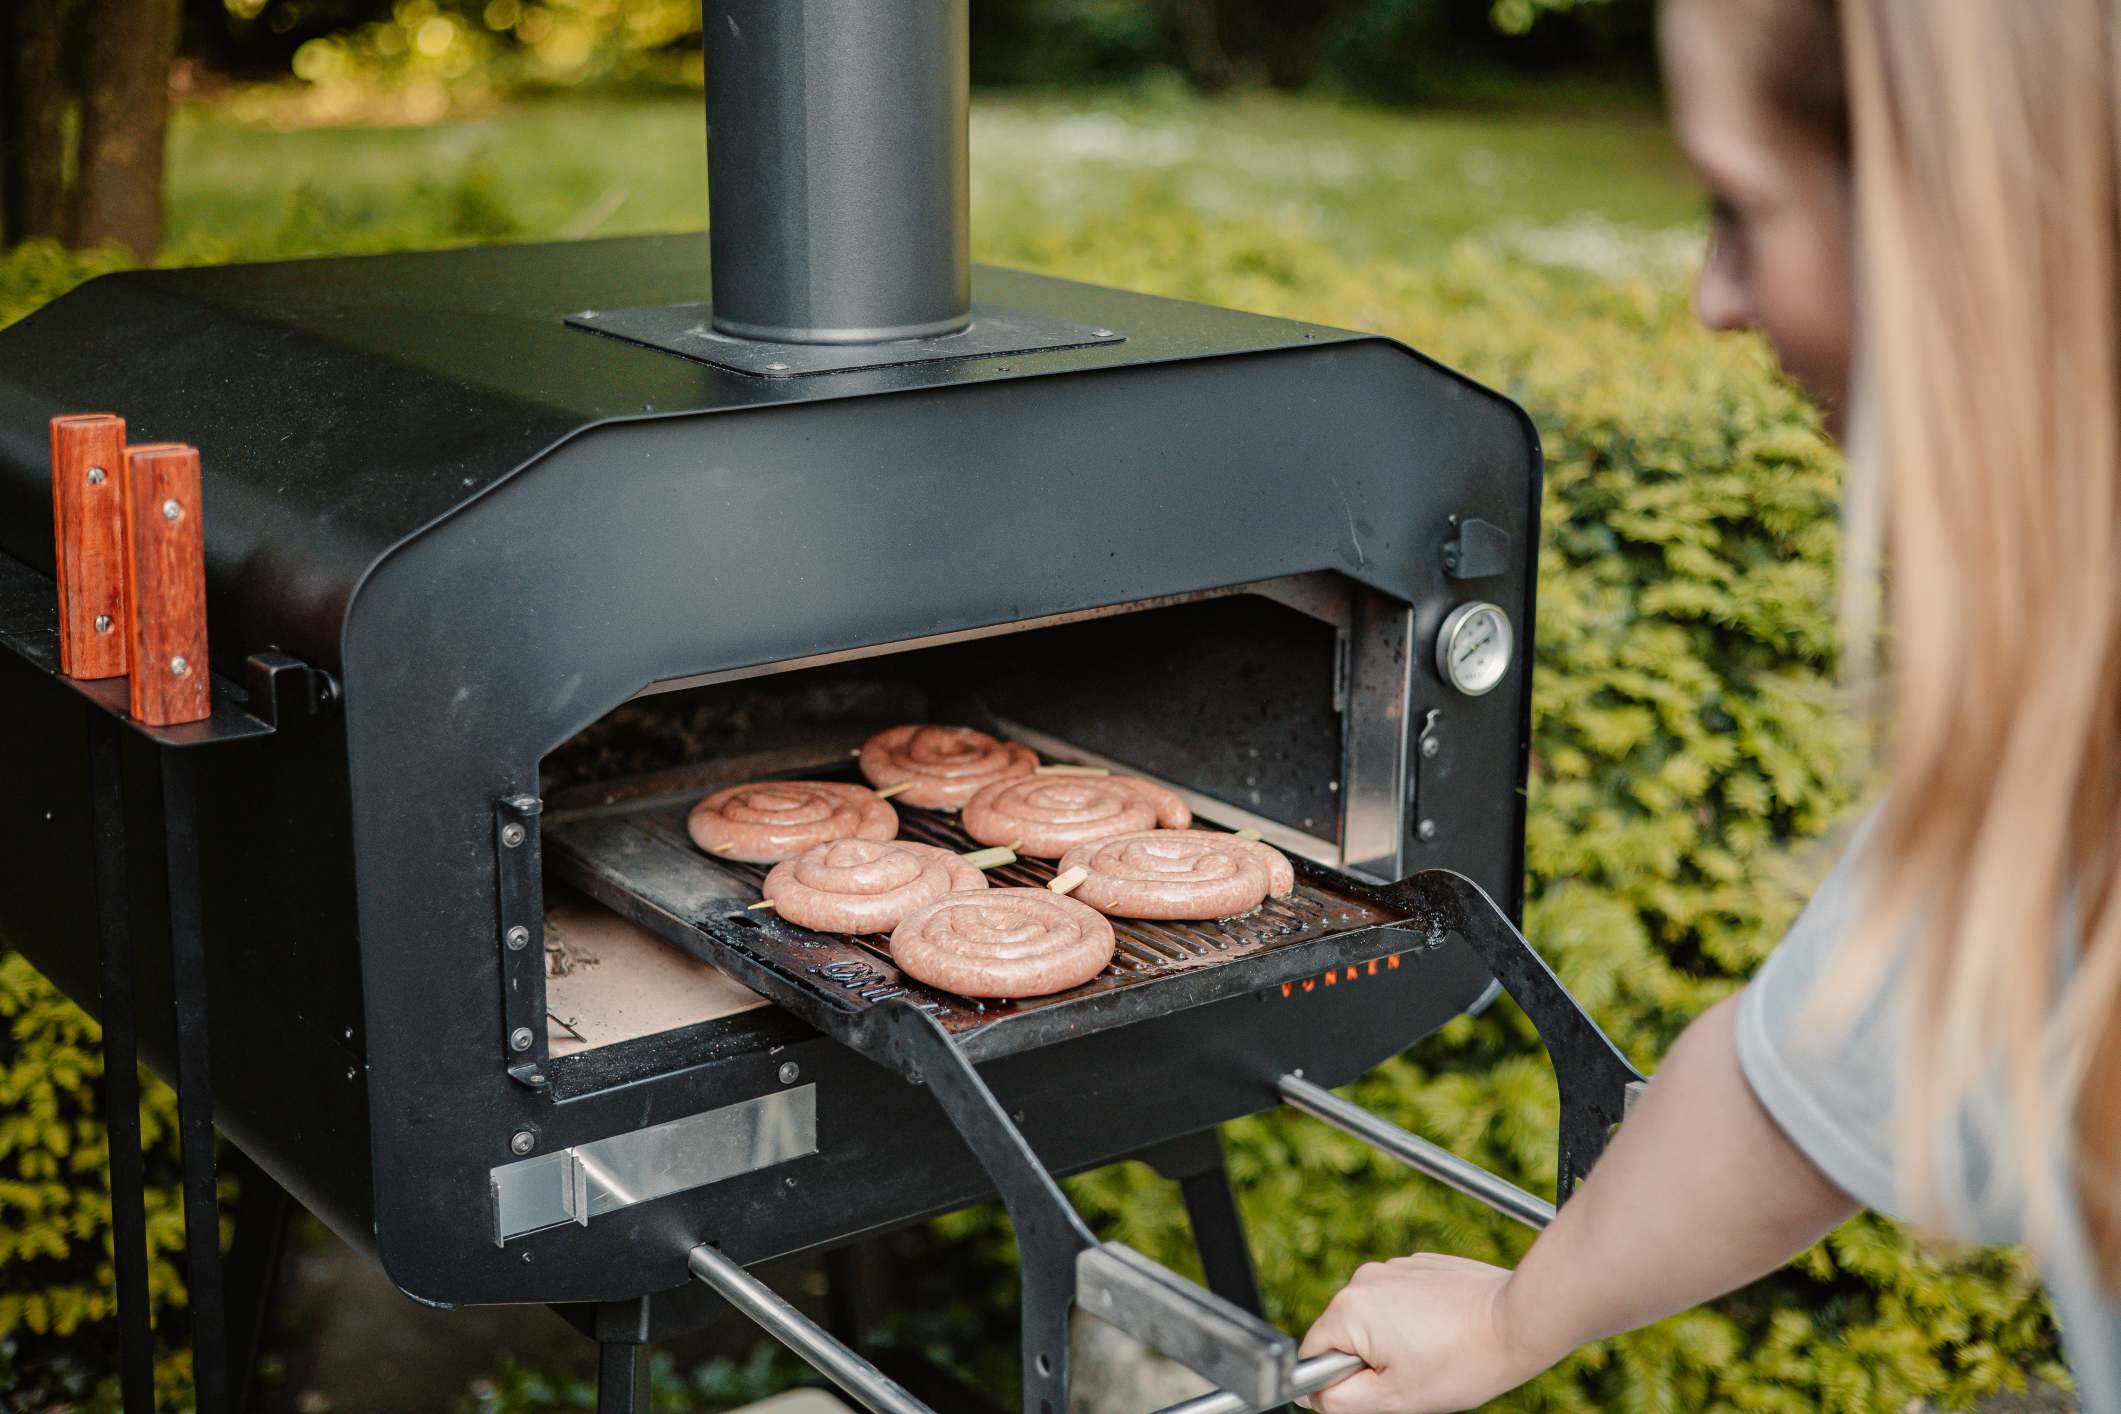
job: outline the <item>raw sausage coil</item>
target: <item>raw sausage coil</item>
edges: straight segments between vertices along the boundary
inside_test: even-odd
[[[728,859],[753,863],[771,863],[788,859],[818,845],[841,839],[891,840],[899,830],[894,807],[866,787],[845,783],[805,781],[766,781],[735,786],[714,792],[694,806],[687,819],[688,834],[701,849]]]
[[[967,726],[908,725],[888,729],[870,738],[860,750],[860,767],[865,777],[878,787],[907,785],[900,797],[910,805],[949,810],[959,809],[986,784],[1031,774],[1039,762],[1035,752],[1019,743],[1002,741]]]
[[[1096,977],[1109,963],[1116,949],[1112,925],[1092,908],[1041,888],[1007,888],[947,898],[906,917],[891,934],[892,959],[904,974],[931,986],[969,997],[1014,998],[1041,996],[1075,987]]]
[[[907,916],[955,892],[987,889],[985,874],[948,850],[916,842],[849,839],[821,845],[775,866],[763,881],[762,894],[788,922],[818,931],[859,934],[891,931]]]
[[[1168,921],[1221,919],[1248,913],[1270,896],[1281,898],[1294,890],[1294,871],[1286,858],[1271,846],[1227,834],[1202,831],[1152,830],[1102,840],[1073,849],[1058,862],[1060,874],[1080,866],[1088,875],[1070,895],[1108,915]]]
[[[1106,837],[1158,828],[1183,829],[1191,824],[1191,812],[1182,799],[1167,789],[1136,777],[1112,776],[1035,776],[994,783],[983,788],[964,805],[962,824],[968,836],[985,845],[1012,845],[1019,854],[1056,859],[1075,847]]]

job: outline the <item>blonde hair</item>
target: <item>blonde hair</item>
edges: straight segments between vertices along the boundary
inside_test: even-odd
[[[2101,1274],[2121,1286],[2121,589],[2121,63],[2114,0],[1843,0],[1838,8],[1858,251],[1859,350],[1852,439],[1847,590],[1859,630],[1874,609],[1886,657],[1888,796],[1875,831],[1873,912],[1850,945],[1849,973],[1874,980],[1905,953],[1909,1027],[1898,1092],[1898,1149],[1919,1220],[1944,1221],[1964,1199],[1937,1179],[1976,1088],[2000,1082],[2007,1117],[1998,1152],[2017,1155],[2014,1187],[2033,1247],[2049,1256],[2075,1247],[2079,1209]],[[1829,13],[1825,0],[1781,0],[1794,11]],[[2068,1171],[2068,1191],[2042,1181],[2055,1162]],[[1890,574],[1883,598],[1871,591],[1881,562]]]

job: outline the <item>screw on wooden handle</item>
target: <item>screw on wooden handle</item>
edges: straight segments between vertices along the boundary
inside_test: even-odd
[[[127,448],[125,456],[125,558],[130,606],[131,712],[139,722],[161,726],[204,720],[211,714],[211,679],[208,657],[199,455],[195,447],[164,443]]]
[[[62,673],[77,679],[104,679],[125,675],[129,666],[123,499],[125,422],[111,413],[58,416],[50,421],[60,661]]]

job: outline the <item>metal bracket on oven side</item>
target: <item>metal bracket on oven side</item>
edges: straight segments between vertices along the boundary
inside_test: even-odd
[[[503,997],[502,1040],[504,1062],[509,1074],[521,1083],[542,1090],[547,1084],[548,1039],[544,1013],[544,973],[540,817],[543,803],[533,795],[517,795],[497,801],[494,814],[496,862],[497,936]]]
[[[1408,767],[1408,795],[1407,812],[1409,833],[1415,841],[1426,845],[1436,839],[1437,827],[1434,819],[1426,814],[1424,792],[1424,769],[1441,751],[1440,725],[1442,714],[1440,709],[1431,708],[1426,711]]]
[[[1120,1244],[1098,1243],[975,1069],[934,1018],[906,1002],[888,1001],[866,1013],[860,1024],[877,1032],[862,1053],[882,1056],[907,1079],[927,1086],[994,1183],[1009,1214],[1019,1247],[1022,1287],[1024,1408],[1069,1409],[1069,1316],[1074,1305],[1127,1329],[1169,1356],[1263,1407],[1283,1403],[1294,1395],[1295,1343],[1291,1337],[1222,1298],[1177,1276]]]
[[[1556,1203],[1552,1205],[1434,1144],[1409,1133],[1298,1076],[1282,1077],[1277,1090],[1283,1100],[1522,1223],[1543,1228],[1589,1173],[1645,1083],[1494,901],[1475,882],[1451,870],[1426,870],[1378,893],[1427,923],[1432,936],[1447,932],[1458,934],[1536,1026],[1556,1074],[1560,1105]]]

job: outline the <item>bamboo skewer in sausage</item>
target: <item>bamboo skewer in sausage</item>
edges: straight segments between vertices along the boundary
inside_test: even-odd
[[[1122,775],[1034,775],[988,784],[966,802],[961,820],[967,835],[983,843],[1021,837],[1023,852],[1035,857],[1058,858],[1076,847],[1098,839],[1157,828],[1184,829],[1192,823],[1191,811],[1176,793],[1146,780]]]
[[[962,856],[938,847],[910,841],[843,840],[820,846],[775,866],[762,884],[763,903],[771,903],[783,918],[800,926],[823,932],[861,934],[891,931],[906,915],[955,892],[985,890],[988,882],[981,870]]]
[[[1086,876],[1069,895],[1108,915],[1166,921],[1207,920],[1239,916],[1260,906],[1268,896],[1281,897],[1294,891],[1294,869],[1280,852],[1265,844],[1219,833],[1187,830],[1152,830],[1109,838],[1074,848],[1059,861],[1062,875],[1080,868]]]
[[[1093,909],[1043,888],[1005,888],[951,896],[908,915],[891,934],[892,960],[904,974],[926,984],[971,998],[1018,998],[1048,995],[1094,979],[1111,961],[1117,942],[1110,922]]]
[[[723,858],[752,863],[773,863],[794,857],[818,845],[849,837],[877,841],[893,839],[899,829],[896,810],[875,791],[852,783],[812,781],[762,781],[725,788],[707,796],[692,808],[687,819],[687,832],[699,848]]]
[[[989,783],[1032,774],[1039,762],[1035,752],[1019,743],[1003,741],[968,727],[909,724],[891,728],[872,736],[860,751],[860,771],[877,786],[904,786],[903,799],[910,805],[933,809],[956,810]]]

